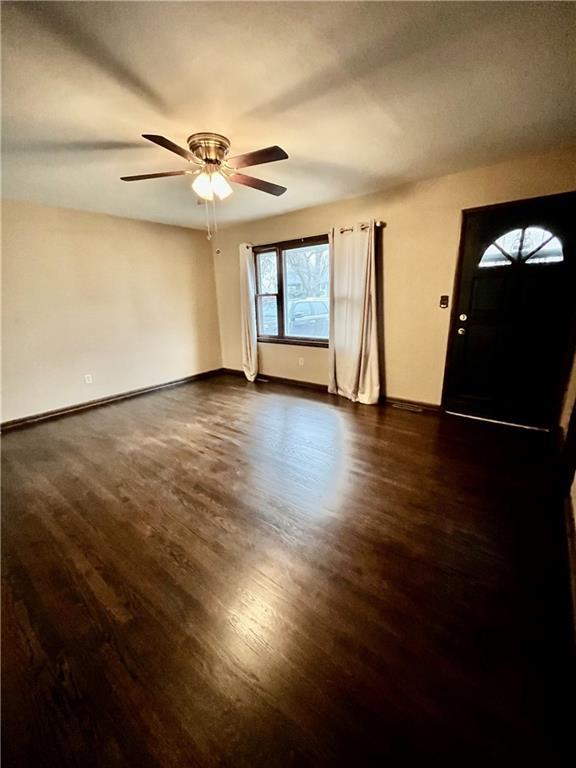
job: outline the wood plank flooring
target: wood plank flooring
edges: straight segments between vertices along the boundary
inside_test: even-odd
[[[569,765],[566,741],[573,698],[567,580],[560,505],[553,489],[552,447],[546,436],[437,415],[355,405],[324,394],[223,376],[129,400],[7,434],[3,440],[3,768],[38,766],[172,768],[183,766],[379,766],[392,757],[402,766],[415,757],[465,765]]]

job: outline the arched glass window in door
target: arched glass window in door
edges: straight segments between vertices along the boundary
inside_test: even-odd
[[[526,228],[512,230],[497,238],[484,252],[479,264],[480,268],[507,266],[513,263],[544,264],[562,262],[563,258],[562,244],[559,239],[550,232],[540,227],[528,227]]]

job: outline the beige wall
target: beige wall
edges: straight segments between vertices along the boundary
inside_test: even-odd
[[[3,421],[173,380],[221,366],[213,266],[210,249],[203,233],[187,229],[108,216],[4,200],[2,228],[3,285]],[[93,374],[93,385],[83,382],[86,373]]]
[[[564,397],[560,421],[561,432],[565,434],[568,428],[573,408],[576,403],[576,356],[575,356],[566,389]]]
[[[309,382],[323,384],[327,381],[326,371],[328,363],[328,349],[319,347],[307,347],[291,345],[289,346],[271,343],[259,344],[259,368],[261,373]],[[224,367],[238,367],[234,365]]]
[[[224,367],[241,368],[241,359],[237,245],[243,241],[259,244],[324,233],[334,226],[346,225],[372,217],[388,222],[384,237],[384,298],[386,365],[386,387],[388,396],[439,404],[441,396],[450,311],[438,308],[440,294],[452,294],[460,233],[461,211],[467,208],[576,189],[576,148],[539,156],[530,156],[398,188],[393,190],[240,225],[220,231],[215,241],[215,263],[223,363]],[[263,373],[310,381],[327,382],[327,350],[287,346],[260,345]],[[299,357],[304,357],[304,367],[298,365]]]

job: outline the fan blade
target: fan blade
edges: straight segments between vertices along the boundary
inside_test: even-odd
[[[284,194],[288,188],[244,174],[236,173],[228,177],[230,181],[243,185],[277,196]]]
[[[272,146],[266,148],[233,157],[226,160],[226,164],[235,169],[273,162],[289,158],[287,154],[280,146]]]
[[[196,162],[199,160],[190,151],[179,146],[163,136],[143,134],[142,137],[162,147],[171,151],[192,162]]]
[[[125,177],[121,177],[121,180],[126,181],[131,181],[144,180],[148,179],[157,178],[177,176],[187,175],[190,172],[186,171],[170,171],[172,172],[167,172],[147,174],[130,176]]]

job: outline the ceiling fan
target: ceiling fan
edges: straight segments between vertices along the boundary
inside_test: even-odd
[[[191,187],[201,199],[211,201],[216,196],[221,201],[233,192],[229,182],[240,184],[277,196],[287,191],[285,187],[238,172],[236,169],[288,159],[287,153],[277,145],[235,156],[228,157],[230,142],[228,138],[214,133],[204,132],[193,134],[187,140],[189,150],[179,146],[163,136],[146,134],[141,135],[146,139],[180,156],[193,165],[189,169],[121,177],[122,181],[135,181],[165,177],[189,175],[194,177]]]

